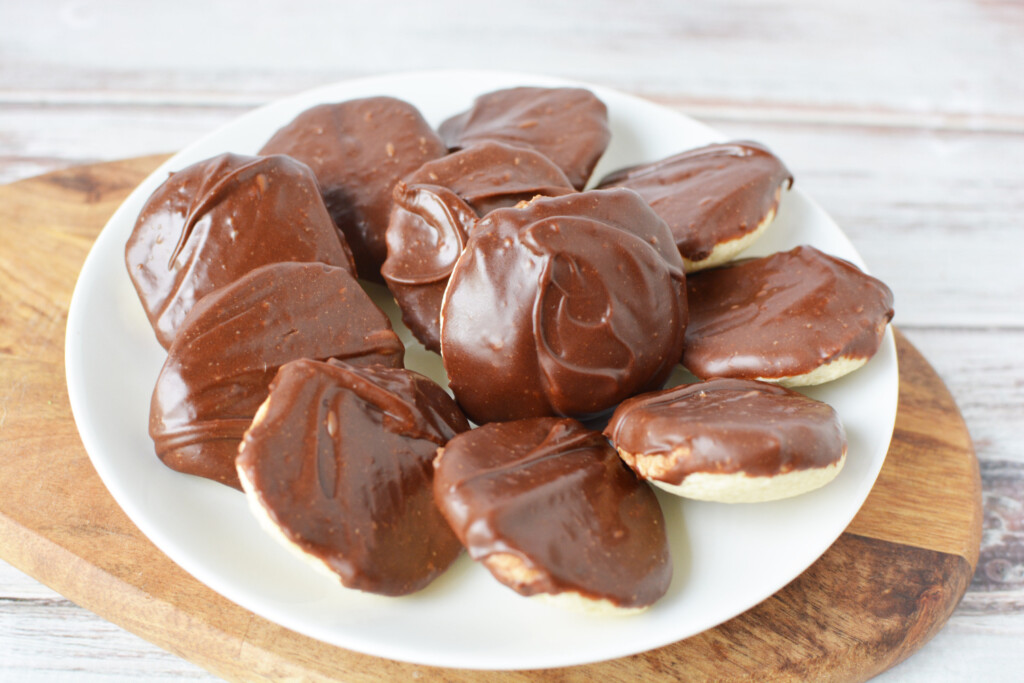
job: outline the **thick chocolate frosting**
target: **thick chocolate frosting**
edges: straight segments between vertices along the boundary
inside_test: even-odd
[[[440,351],[439,314],[444,291],[452,269],[464,246],[471,226],[478,217],[498,208],[509,207],[538,196],[560,196],[574,191],[564,173],[542,154],[530,149],[493,142],[484,142],[423,165],[395,187],[395,202],[387,231],[388,257],[380,271],[402,311],[403,322],[429,350]]]
[[[507,584],[522,594],[577,592],[588,598],[607,600],[620,607],[634,608],[651,605],[667,591],[673,570],[662,512],[653,492],[624,466],[605,439],[572,419],[540,418],[486,425],[453,438],[435,462],[434,490],[438,506],[473,559],[485,562],[496,554],[512,554],[522,561],[534,580]]]
[[[450,396],[431,380],[409,370],[379,366],[356,367],[335,361],[326,363],[305,359],[284,364],[272,382],[266,408],[245,434],[236,463],[242,479],[286,539],[336,572],[346,587],[392,596],[409,594],[424,587],[451,565],[463,548],[433,502],[433,461],[437,448],[470,426]]]
[[[575,88],[516,87],[492,92],[479,96],[470,109],[443,122],[438,130],[450,149],[460,149],[485,140],[499,141],[510,144],[531,147],[542,153],[562,169],[575,188],[582,190],[610,140],[607,109],[603,102],[588,90]]]
[[[622,188],[537,199],[525,208],[496,209],[476,223],[465,251],[453,271],[442,308],[442,355],[454,394],[468,415],[478,423],[550,415],[587,417],[599,414],[632,394],[659,387],[680,357],[687,313],[682,263],[666,225],[636,193]]]
[[[442,186],[451,190],[471,206],[480,217],[495,209],[509,207],[538,196],[558,196],[570,193],[574,188],[562,170],[547,157],[533,149],[485,140],[424,165],[404,179],[410,185],[425,184]]]
[[[173,469],[209,478],[239,488],[234,461],[241,438],[267,394],[269,384],[279,366],[291,360],[340,358],[355,364],[403,365],[404,348],[385,314],[370,299],[346,269],[324,265],[288,262],[263,266],[203,298],[184,321],[157,380],[151,404],[150,431],[158,456]]]
[[[776,380],[806,374],[825,364],[841,358],[868,359],[877,352],[887,323],[893,318],[893,298],[888,286],[846,261],[828,255],[808,245],[791,250],[689,275],[687,284],[690,313],[683,364],[698,377],[727,377]]]
[[[393,188],[399,180],[426,162],[440,157],[447,152],[444,144],[415,107],[404,101],[389,97],[372,97],[311,107],[275,133],[262,149],[261,154],[287,154],[310,166],[318,180],[329,212],[351,247],[359,277],[380,282],[380,268],[386,256],[385,233],[391,208]]]
[[[717,245],[738,239],[755,230],[764,219],[777,208],[780,188],[785,184],[792,185],[792,176],[780,160],[762,145],[752,142],[732,142],[710,145],[680,153],[656,162],[634,166],[612,173],[600,182],[599,187],[626,187],[637,191],[670,226],[681,254],[687,261],[698,262],[707,259]]]
[[[315,178],[306,166],[285,156],[254,157],[224,154],[172,173],[147,201],[126,244],[126,266],[160,343],[168,348],[185,316],[203,296],[232,282],[254,268],[273,262],[289,261],[322,262],[354,271],[351,255],[325,209]]]
[[[757,381],[719,378],[637,396],[623,402],[615,411],[604,432],[616,448],[633,455],[664,456],[665,462],[656,479],[677,485],[689,474],[700,472],[715,474],[745,473],[750,476],[768,477],[803,469],[824,467],[839,461],[846,449],[845,432],[834,410],[828,405],[786,388]]]

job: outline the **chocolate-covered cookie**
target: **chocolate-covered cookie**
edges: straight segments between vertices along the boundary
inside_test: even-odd
[[[561,168],[575,188],[582,190],[610,141],[610,132],[606,105],[589,90],[577,88],[516,87],[487,93],[478,97],[470,109],[443,122],[438,130],[450,149],[460,149],[482,141],[490,140],[531,147],[545,155]]]
[[[779,159],[761,144],[745,141],[714,144],[683,152],[652,163],[638,165],[612,173],[600,182],[599,187],[626,187],[637,191],[667,223],[672,231],[688,273],[715,266],[731,260],[760,236],[775,217],[783,187],[792,186],[792,176]]]
[[[560,196],[574,191],[564,173],[542,154],[531,149],[494,142],[483,142],[425,164],[395,187],[395,201],[387,231],[388,257],[380,271],[401,309],[403,320],[419,341],[429,350],[440,351],[439,324],[440,306],[449,275],[464,246],[471,226],[477,218],[497,208],[510,207],[538,196]]]
[[[302,112],[291,122],[276,132],[261,150],[262,154],[287,154],[309,165],[318,179],[328,211],[350,244],[360,278],[381,282],[380,268],[386,256],[385,233],[391,208],[393,188],[398,181],[428,161],[441,157],[448,150],[414,105],[391,97],[371,97],[332,104],[321,104]]]
[[[241,438],[267,394],[268,386],[279,365],[301,358],[340,358],[354,364],[402,365],[404,348],[385,314],[376,306],[346,269],[324,265],[288,262],[263,266],[203,298],[185,319],[160,372],[151,402],[150,431],[158,456],[171,468],[239,487],[234,461]]]
[[[606,440],[572,419],[540,418],[486,425],[452,438],[435,460],[434,490],[438,506],[473,559],[482,563],[501,582],[526,596],[541,595],[568,598],[569,605],[590,611],[643,609],[666,593],[671,580],[672,567],[662,512],[653,491],[625,467]]]
[[[454,268],[444,299],[441,316],[442,357],[455,396],[469,417],[479,423],[549,415],[587,417],[602,413],[630,395],[659,387],[680,357],[687,315],[683,266],[666,225],[637,194],[624,188],[537,199],[524,208],[496,209],[476,223],[466,249]]]
[[[379,366],[357,367],[335,361],[325,363],[306,359],[284,364],[270,385],[269,395],[244,436],[236,462],[237,472],[255,514],[272,534],[319,568],[326,568],[347,587],[396,597],[422,589],[450,566],[463,548],[433,501],[433,461],[438,447],[470,426],[450,396],[431,380],[409,370]]]
[[[187,313],[203,296],[228,284],[254,268],[270,263],[285,261],[321,262],[353,270],[351,255],[325,209],[315,178],[306,166],[285,156],[253,157],[225,153],[173,173],[147,201],[126,244],[126,263],[130,276],[160,343],[168,348]]]
[[[792,497],[823,486],[837,476],[844,463],[847,447],[845,431],[831,406],[780,386],[755,381],[719,378],[632,397],[618,406],[604,431],[621,456],[638,475],[665,490],[683,497],[722,502],[757,502]]]
[[[696,273],[687,278],[690,318],[682,364],[700,378],[728,377],[776,382],[790,387],[828,382],[861,367],[878,351],[886,326],[893,316],[893,296],[887,286],[846,261],[828,255],[807,245],[792,250]]]

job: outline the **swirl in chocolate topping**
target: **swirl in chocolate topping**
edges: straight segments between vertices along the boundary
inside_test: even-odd
[[[793,250],[693,274],[686,279],[690,313],[683,364],[698,377],[731,377],[749,379],[784,380],[809,373],[824,365],[840,359],[869,359],[878,351],[886,326],[893,316],[893,298],[888,286],[845,261],[825,254],[810,246],[800,246]]]
[[[483,142],[426,164],[397,185],[394,192],[394,204],[387,232],[388,256],[380,272],[398,302],[405,324],[429,350],[440,351],[439,316],[444,290],[451,272],[465,244],[470,228],[477,218],[497,208],[509,207],[538,196],[560,196],[574,191],[562,171],[544,156],[534,150],[492,142]]]
[[[576,189],[582,190],[611,138],[606,107],[591,91],[577,88],[518,87],[482,94],[470,109],[443,122],[438,130],[450,149],[462,149],[481,141],[496,141],[536,149],[560,167]]]
[[[538,418],[482,426],[453,438],[436,460],[434,486],[436,502],[473,559],[481,561],[504,583],[523,594],[575,592],[594,600],[606,600],[619,607],[636,608],[651,605],[667,591],[673,571],[661,509],[651,489],[627,470],[604,438],[572,419]],[[522,571],[508,570],[509,562],[495,562],[508,554],[514,557]]]
[[[306,166],[285,156],[255,157],[224,154],[172,173],[147,201],[126,244],[125,258],[128,271],[159,342],[168,348],[187,314],[203,296],[236,280],[250,270],[269,263],[285,261],[322,262],[354,271],[351,254],[334,226],[321,199],[315,178]]]
[[[449,395],[430,380],[405,368],[355,367],[343,363],[300,360],[283,365],[272,383],[267,404],[245,435],[236,464],[247,492],[254,496],[286,540],[334,571],[346,587],[387,595],[404,595],[423,588],[451,565],[463,548],[434,503],[432,462],[438,447],[470,426]]]
[[[353,252],[358,273],[361,278],[381,282],[380,268],[387,254],[385,237],[392,201],[392,191],[398,181],[427,162],[442,157],[448,150],[414,105],[391,97],[372,97],[316,106],[301,113],[291,122],[277,131],[261,150],[261,154],[277,153],[290,155],[309,165],[319,182],[329,213],[346,238]]]
[[[709,258],[717,245],[737,240],[756,230],[763,221],[773,215],[778,205],[781,187],[792,184],[792,176],[780,160],[761,144],[746,141],[714,144],[683,152],[655,162],[619,170],[602,179],[598,187],[626,187],[637,191],[672,230],[676,244],[690,271],[698,263]]]
[[[657,466],[647,463],[647,469],[657,469],[655,479],[677,485],[691,474],[699,472],[717,474],[743,473],[749,476],[768,477],[803,469],[823,467],[838,461],[846,449],[845,432],[834,410],[829,406],[786,388],[757,381],[720,378],[637,396],[623,402],[615,411],[604,432],[634,469],[637,456],[661,456]]]
[[[345,269],[319,264],[288,263],[266,265],[203,298],[186,318],[160,372],[151,402],[150,431],[158,456],[171,468],[239,487],[234,461],[240,439],[266,395],[269,384],[280,364],[301,358],[341,358],[356,364],[402,365],[404,348],[384,313],[375,305]]]
[[[538,196],[559,196],[573,192],[574,188],[560,168],[544,155],[532,149],[491,141],[484,141],[472,145],[434,161],[428,162],[404,179],[410,185],[425,184],[442,186],[451,190],[466,202],[480,217],[495,209],[509,207]]]
[[[446,291],[441,314],[442,356],[454,395],[468,415],[478,423],[548,415],[587,417],[602,413],[629,395],[660,386],[680,357],[687,316],[683,269],[667,227],[636,193],[624,188],[537,199],[524,209],[496,209],[476,223],[466,249],[456,265]]]

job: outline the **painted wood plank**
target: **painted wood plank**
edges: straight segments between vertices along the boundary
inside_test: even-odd
[[[728,136],[758,139],[773,147],[792,169],[798,185],[824,207],[846,231],[875,274],[894,287],[898,325],[910,330],[916,327],[1024,327],[1024,271],[1017,264],[1024,237],[1018,226],[1024,211],[1024,166],[1014,161],[1024,156],[1024,134],[975,133],[707,120]],[[10,138],[0,134],[0,180],[10,180],[22,174],[93,161],[181,148],[245,110],[232,108],[127,108],[110,111],[78,106],[55,109],[24,107],[0,109],[0,130],[13,131]]]
[[[77,442],[64,400],[44,401],[53,391],[53,368],[60,365],[60,330],[53,327],[87,244],[74,238],[90,236],[133,183],[129,178],[137,163],[111,166],[102,172],[79,168],[47,180],[20,184],[25,191],[5,202],[5,233],[15,241],[22,260],[3,263],[2,269],[18,291],[28,292],[24,307],[9,305],[1,309],[9,357],[4,361],[6,397],[24,408],[11,414],[4,446],[18,450],[23,459],[37,458],[36,467],[20,467],[11,459],[0,459],[10,493],[20,498],[4,500],[5,548],[18,556],[18,565],[47,579],[97,609],[113,616],[163,642],[165,621],[185,619],[180,606],[204,606],[189,627],[187,648],[204,646],[208,663],[234,676],[251,664],[267,665],[269,655],[279,651],[280,630],[253,620],[182,576],[182,572],[164,559],[159,570],[138,573],[134,564],[151,556],[153,550],[143,541],[131,543],[136,534],[122,515],[102,515],[96,497],[102,489],[82,455],[56,466],[46,452],[70,453]],[[946,532],[929,533],[929,548],[902,548],[873,534],[872,525],[861,517],[860,526],[789,590],[756,610],[758,615],[686,642],[697,656],[707,658],[703,665],[686,669],[694,673],[727,670],[735,676],[748,669],[743,657],[728,654],[733,644],[784,654],[780,673],[799,678],[835,670],[820,653],[851,650],[844,674],[874,672],[913,651],[912,644],[930,636],[969,581],[972,558],[959,555],[967,546],[949,545]],[[853,591],[846,602],[859,616],[843,621],[841,632],[807,615],[808,599],[824,611],[854,576],[874,582],[883,574],[894,587],[879,607],[866,597],[871,591]],[[689,657],[665,662],[654,654],[600,667],[605,672],[620,679],[637,672],[681,673]],[[948,443],[962,452],[965,446],[951,400],[928,373],[929,394],[939,399],[933,404],[915,401],[900,406],[948,413],[950,422],[937,414],[928,422],[945,425],[961,437]],[[240,659],[225,661],[217,646],[245,631]],[[923,377],[924,361],[915,353],[901,354],[904,377]],[[57,501],[91,512],[60,521],[47,507]],[[350,656],[345,659],[365,676],[380,671],[381,664]],[[171,596],[190,585],[204,597],[183,602]],[[74,560],[73,547],[95,554],[98,538],[105,549],[90,560]],[[35,240],[13,227],[19,222],[32,224],[45,239]],[[41,272],[40,263],[45,263],[45,277],[59,280],[40,288],[36,278],[19,275]],[[301,658],[295,661],[312,675],[321,670]],[[921,452],[906,453],[914,461],[928,465]],[[166,594],[163,599],[139,601],[140,595]],[[115,551],[129,555],[111,564],[107,561]],[[782,633],[777,629],[780,617],[792,622]],[[913,525],[902,525],[903,533],[919,533]],[[931,425],[911,424],[916,434]],[[970,475],[962,487],[977,487]],[[388,665],[394,674],[410,668]],[[61,218],[64,213],[77,216],[70,222]],[[311,643],[294,643],[308,652]],[[899,476],[888,485],[907,483]],[[884,649],[880,657],[870,642]],[[877,627],[887,634],[879,641]]]
[[[0,599],[0,637],[0,680],[24,683],[76,680],[132,681],[161,680],[214,681],[216,677],[190,662],[163,650],[63,599],[48,600]]]
[[[837,105],[858,109],[882,107],[927,114],[936,111],[971,118],[1024,115],[1024,90],[1005,65],[1024,62],[1024,12],[1019,3],[960,0],[887,2],[882,0],[822,4],[805,0],[771,3],[743,0],[709,3],[680,3],[662,0],[627,6],[612,0],[598,0],[584,4],[523,0],[513,13],[501,4],[456,2],[374,4],[312,0],[293,11],[285,0],[218,2],[214,8],[201,0],[185,0],[140,11],[128,0],[68,3],[53,1],[7,4],[0,30],[8,89],[118,90],[244,92],[281,94],[298,74],[298,88],[319,80],[404,69],[466,66],[550,73],[605,83],[654,95],[681,94],[705,100],[759,101],[797,105]]]
[[[943,630],[912,658],[873,679],[874,683],[934,683],[938,681],[973,681],[988,683],[1018,683],[1024,666],[1024,658],[1019,645],[1024,641],[1024,614],[990,615],[984,618],[954,614]]]
[[[177,2],[173,12],[113,2],[0,2],[0,179],[12,180],[79,163],[176,149],[244,110],[270,99],[335,80],[395,69],[459,65],[539,71],[603,83],[656,98],[738,135],[756,137],[770,129],[771,142],[808,161],[798,180],[843,226],[873,269],[897,289],[898,322],[948,382],[964,413],[982,462],[987,518],[981,561],[967,596],[948,626],[923,651],[879,680],[1013,680],[1024,665],[1021,589],[1021,450],[1019,443],[1024,372],[1019,359],[1021,298],[1009,254],[1020,254],[1020,144],[1021,118],[1024,83],[1006,65],[1024,62],[1024,4],[995,0],[817,3],[807,1],[696,3],[653,2],[627,9],[605,2],[565,8],[525,1],[523,15],[497,16],[498,10],[444,0],[426,9],[398,4],[304,2],[305,11],[329,19],[318,23],[279,0],[246,4],[246,15],[231,16],[240,3]],[[62,654],[64,612],[58,607],[55,625],[41,627],[21,651],[36,648],[36,666],[0,670],[1,680],[127,680],[175,677],[173,666],[141,667],[128,679],[102,663]],[[97,658],[117,661],[132,647],[113,637],[114,648],[90,650]],[[227,21],[239,31],[204,40]],[[0,635],[22,619],[0,617]],[[986,143],[967,133],[995,134]],[[31,145],[5,155],[4,146]],[[152,122],[136,128],[136,113]],[[12,117],[35,122],[8,126]]]

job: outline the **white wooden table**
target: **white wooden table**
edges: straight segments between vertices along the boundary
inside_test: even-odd
[[[521,0],[502,7],[481,2],[228,1],[146,4],[112,0],[0,1],[0,183],[76,164],[177,150],[213,128],[266,101],[328,82],[389,71],[467,66],[544,73],[611,86],[661,102],[734,136],[762,140],[786,161],[800,185],[841,224],[873,271],[896,292],[896,323],[946,380],[967,420],[980,459],[986,515],[980,565],[968,593],[945,629],[918,654],[880,678],[889,681],[1022,680],[1024,665],[1024,359],[1024,2],[1016,0],[926,0],[647,2]],[[210,675],[77,607],[0,561],[0,681],[214,679]]]

